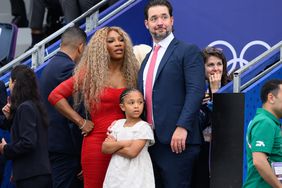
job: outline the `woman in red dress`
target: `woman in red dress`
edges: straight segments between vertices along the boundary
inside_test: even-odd
[[[84,188],[102,188],[105,175],[111,156],[103,154],[101,150],[102,143],[105,139],[107,130],[113,121],[125,117],[119,106],[119,97],[123,90],[128,87],[135,87],[137,82],[138,63],[133,53],[132,44],[128,34],[119,27],[105,27],[97,31],[91,39],[85,52],[80,62],[74,72],[74,76],[60,84],[58,87],[53,90],[49,96],[49,101],[64,115],[79,126],[85,136],[83,141],[81,162],[82,166],[84,182]],[[73,95],[76,106],[83,101],[86,110],[90,113],[91,121],[83,119],[68,103],[66,99]]]

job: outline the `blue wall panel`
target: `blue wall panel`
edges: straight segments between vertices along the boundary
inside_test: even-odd
[[[280,10],[282,6],[282,0],[259,1],[255,0],[240,0],[234,1],[218,0],[214,1],[206,0],[191,0],[187,1],[171,0],[174,7],[175,27],[175,33],[177,37],[191,43],[197,44],[202,48],[203,48],[212,43],[220,43],[217,46],[223,49],[229,61],[229,69],[231,69],[233,65],[238,67],[240,63],[243,64],[251,60],[263,52],[271,46],[279,42],[282,38],[282,25],[279,24],[282,16],[282,11]]]

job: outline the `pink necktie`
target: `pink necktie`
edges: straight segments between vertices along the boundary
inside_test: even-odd
[[[152,88],[153,84],[154,70],[157,58],[158,51],[161,46],[160,45],[156,45],[154,48],[152,57],[149,66],[146,79],[145,91],[145,95],[147,115],[147,122],[152,125],[153,121],[152,116]]]

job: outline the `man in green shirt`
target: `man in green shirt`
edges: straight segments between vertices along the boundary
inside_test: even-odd
[[[246,139],[247,139],[247,150],[248,172],[247,178],[244,185],[244,188],[282,188],[282,183],[278,179],[274,173],[271,167],[271,162],[282,162],[282,145],[281,124],[279,120],[282,116],[282,80],[270,80],[264,84],[261,90],[261,99],[263,104],[262,108],[257,109],[256,115],[250,123],[248,127]]]

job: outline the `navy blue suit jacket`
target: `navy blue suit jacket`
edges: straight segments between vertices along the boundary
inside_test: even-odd
[[[82,139],[81,132],[78,127],[71,122],[66,118],[59,113],[48,101],[48,97],[51,91],[62,82],[72,76],[73,71],[75,64],[70,57],[66,54],[62,52],[58,52],[50,61],[46,66],[43,71],[40,78],[40,91],[42,98],[44,104],[47,110],[49,121],[48,135],[49,139],[48,144],[49,152],[63,153],[68,154],[73,154],[80,155],[81,145]]]
[[[174,38],[169,45],[162,59],[158,68],[153,88],[152,98],[153,106],[153,116],[156,135],[159,141],[164,144],[170,144],[172,136],[177,126],[185,128],[188,132],[188,137],[185,142],[188,144],[200,144],[202,140],[201,132],[198,120],[199,109],[204,95],[205,89],[204,64],[200,50],[194,45],[188,45]],[[149,57],[148,53],[142,64],[138,76],[138,84],[139,88],[143,93],[143,75],[144,69]]]
[[[13,177],[15,181],[20,180],[36,176],[41,175],[51,174],[51,170],[48,155],[48,151],[46,147],[48,139],[47,138],[47,127],[43,125],[42,115],[36,106],[32,101],[28,100],[19,105],[14,116],[12,121],[7,121],[7,127],[11,127],[11,138],[12,142],[4,146],[4,155],[7,159],[11,159],[13,162]]]

